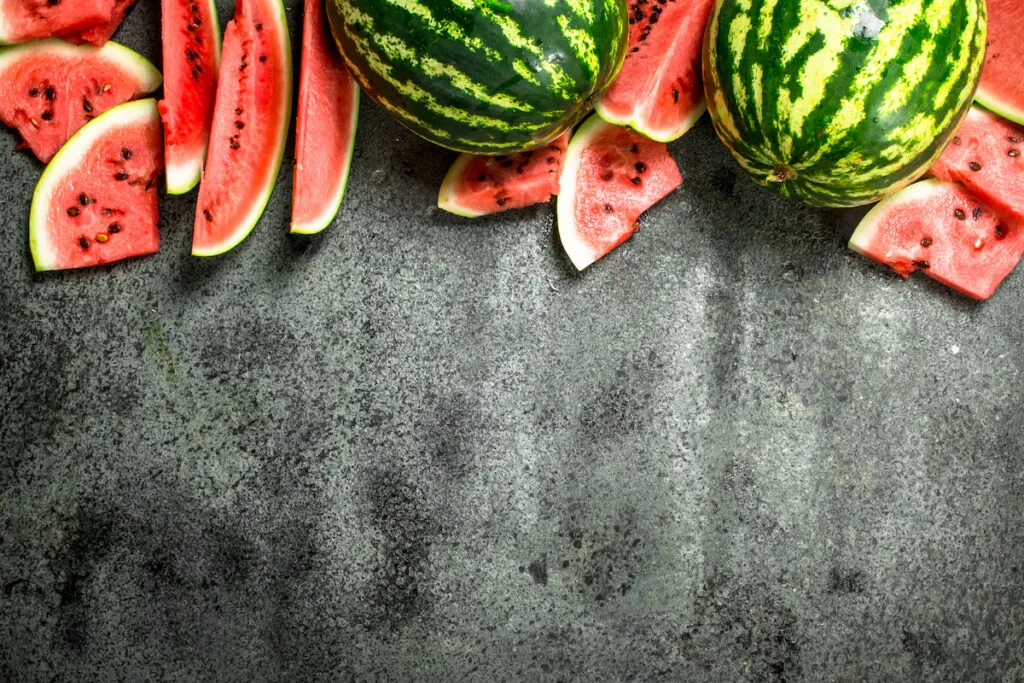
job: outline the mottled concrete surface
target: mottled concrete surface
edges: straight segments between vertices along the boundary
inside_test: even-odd
[[[432,209],[450,155],[421,143],[365,103],[350,188],[336,225],[318,238],[297,242],[286,235],[291,169],[286,169],[264,220],[244,244],[223,258],[197,261],[188,255],[194,195],[163,201],[163,251],[152,257],[84,272],[36,275],[25,239],[30,196],[41,166],[22,153],[0,160],[0,223],[6,255],[0,265],[0,680],[184,680],[664,681],[671,680],[1024,680],[1024,376],[1024,273],[1014,273],[990,302],[975,304],[919,277],[905,282],[845,250],[856,213],[806,209],[760,191],[737,172],[705,121],[672,147],[687,180],[646,218],[634,240],[580,275],[560,252],[550,206],[469,222]],[[157,3],[143,1],[118,37],[156,58]]]

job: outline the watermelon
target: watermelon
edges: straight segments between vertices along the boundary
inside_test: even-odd
[[[0,0],[0,44],[25,42],[30,40],[60,36],[74,36],[80,32],[105,24],[110,21],[115,0],[70,0],[66,2],[53,2],[49,0]]]
[[[0,121],[18,130],[25,144],[44,162],[48,162],[69,137],[88,121],[114,106],[153,91],[161,85],[161,75],[150,62],[137,53],[116,43],[109,42],[101,48],[74,45],[57,39],[45,39],[0,49]]]
[[[157,182],[163,164],[160,122],[155,99],[149,98],[119,105],[100,115],[80,129],[55,156],[40,177],[32,201],[29,224],[30,246],[36,269],[40,271],[86,267],[156,252],[159,248]]]
[[[339,209],[346,185],[352,158],[358,117],[359,89],[340,56],[330,34],[321,0],[305,0],[299,90],[296,125],[296,161],[293,178],[291,233],[310,234],[319,232],[332,222]]]
[[[414,132],[446,148],[473,153],[503,154],[546,145],[584,117],[620,69],[627,44],[627,12],[624,0],[515,0],[409,0],[401,3],[384,0],[327,0],[328,15],[337,44],[364,92]]]
[[[658,2],[651,0],[633,0],[629,6],[630,15],[629,46],[622,69],[612,85],[597,103],[596,112],[608,122],[630,127],[653,139],[666,142],[680,138],[707,109],[701,72],[701,55],[704,31],[715,0],[677,0]]]
[[[164,128],[167,192],[176,195],[186,193],[199,183],[209,140],[221,53],[221,37],[214,0],[163,0],[161,29],[164,77],[164,97],[158,104]]]
[[[633,235],[638,228],[639,217],[682,183],[682,176],[665,143],[657,142],[628,129],[607,123],[596,115],[591,117],[578,129],[569,142],[560,179],[560,193],[557,200],[557,219],[560,240],[564,250],[578,270],[582,270]]]
[[[1024,224],[1024,128],[980,107],[974,106],[958,129],[952,141],[929,171],[932,175],[943,180],[960,182],[971,192],[1002,214]]]
[[[107,21],[86,29],[79,31],[76,36],[70,37],[70,39],[98,46],[104,45],[112,36],[123,21],[128,10],[134,4],[135,0],[113,0],[113,5],[111,10],[110,17]]]
[[[521,208],[549,201],[551,197],[559,193],[559,180],[563,157],[571,134],[567,130],[563,135],[543,148],[506,155],[478,155],[467,153],[460,154],[447,172],[439,192],[438,207],[455,214],[470,218],[516,208]]]
[[[237,0],[233,19],[226,26],[209,148],[197,201],[192,253],[197,256],[217,255],[233,248],[249,234],[262,215],[277,180],[291,116],[292,74],[290,42],[282,0]]]
[[[929,179],[915,183],[880,202],[867,213],[856,228],[849,242],[850,248],[867,257],[892,269],[906,279],[916,269],[974,299],[987,299],[1019,261],[1024,251],[1024,224],[1003,218],[961,186],[936,179]]]
[[[1024,125],[1024,80],[1021,76],[1024,65],[1024,39],[1021,34],[1021,28],[1024,24],[1024,4],[1019,0],[986,0],[988,15],[988,47],[979,85],[975,97],[976,101],[993,111],[1019,124]]]
[[[984,0],[890,0],[886,2],[824,3],[813,0],[720,0],[713,11],[706,35],[703,66],[708,107],[716,132],[742,167],[759,183],[783,195],[815,206],[852,206],[870,203],[904,186],[924,173],[948,142],[972,100],[985,52],[986,16]]]

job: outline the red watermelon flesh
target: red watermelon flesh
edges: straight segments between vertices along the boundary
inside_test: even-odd
[[[69,269],[103,264],[158,251],[159,246],[157,180],[163,166],[160,122],[155,99],[142,99],[115,107],[84,126],[57,154],[44,171],[36,187],[30,215],[30,246],[37,270]]]
[[[199,184],[211,129],[221,53],[221,39],[214,0],[162,0],[162,46],[164,77],[164,97],[158,104],[164,128],[167,191],[171,194],[184,194]]]
[[[941,180],[961,182],[968,190],[1001,214],[1024,224],[1024,128],[978,106],[973,106],[948,146],[928,172]]]
[[[906,279],[915,269],[974,299],[987,299],[1019,261],[1024,250],[1024,224],[1003,218],[959,184],[930,179],[914,183],[880,202],[865,215],[848,242],[851,249],[894,270]]]
[[[110,22],[114,0],[70,0],[55,3],[48,0],[0,0],[0,43],[18,43],[30,40],[58,36],[71,36]]]
[[[192,254],[198,256],[218,255],[229,250],[244,240],[262,216],[277,180],[291,117],[292,83],[291,48],[284,8],[280,0],[236,0],[234,17],[226,26],[209,148],[198,195],[193,234]]]
[[[474,217],[546,202],[559,193],[559,181],[563,158],[571,134],[567,130],[562,136],[542,148],[501,156],[476,155],[468,153],[460,154],[447,172],[440,189],[438,201],[439,208],[466,217]]]
[[[114,0],[110,18],[104,22],[80,31],[76,36],[68,38],[95,45],[100,47],[109,40],[123,21],[128,10],[136,0]]]
[[[1024,36],[1021,31],[1024,26],[1024,3],[1019,0],[986,0],[988,19],[987,50],[980,81],[975,96],[976,100],[988,108],[1020,124],[1024,124],[1024,48]]]
[[[679,138],[696,122],[706,109],[702,78],[701,61],[703,38],[714,0],[630,0],[629,48],[620,73],[596,106],[597,112],[608,122],[630,127],[653,139],[666,142]]]
[[[44,162],[48,162],[69,137],[88,121],[114,106],[155,90],[161,83],[161,75],[150,62],[137,53],[116,43],[108,42],[104,47],[78,46],[56,39],[47,39],[0,49],[0,121],[18,130],[26,145]]]
[[[341,204],[351,164],[358,116],[359,88],[340,55],[331,35],[322,0],[305,0],[299,89],[296,123],[296,161],[293,178],[291,233],[310,234],[319,232],[332,222]]]
[[[628,129],[605,122],[596,115],[590,117],[571,138],[563,164],[557,208],[559,235],[563,248],[578,270],[582,270],[633,235],[637,229],[639,216],[683,183],[681,174],[665,143],[657,142]]]

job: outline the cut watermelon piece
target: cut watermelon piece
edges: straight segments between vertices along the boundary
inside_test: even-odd
[[[157,189],[156,183],[163,164],[160,122],[155,100],[150,98],[119,105],[97,117],[75,134],[46,167],[36,187],[30,213],[30,246],[36,269],[40,271],[86,267],[156,252],[159,247]]]
[[[1019,261],[1024,250],[1024,224],[1004,219],[958,184],[929,179],[917,182],[881,201],[864,216],[848,242],[851,249],[894,270],[906,279],[914,270],[921,270],[930,277],[974,299],[987,299]]]
[[[595,114],[583,124],[570,140],[563,164],[557,208],[559,236],[564,250],[578,270],[582,270],[626,240],[637,230],[639,216],[683,183],[681,174],[665,143],[655,141],[625,128],[607,123]]]
[[[439,208],[469,218],[546,202],[559,193],[559,181],[563,158],[570,136],[569,131],[545,147],[503,156],[492,156],[461,153],[446,173],[440,189],[438,203]]]
[[[164,98],[158,104],[164,128],[167,192],[176,195],[187,193],[199,183],[206,155],[212,123],[221,53],[221,37],[214,0],[162,0],[162,43],[164,78]]]
[[[960,182],[971,192],[1001,214],[1024,224],[1024,128],[978,106],[972,106],[950,143],[928,173],[942,180]]]
[[[75,40],[97,46],[102,46],[112,37],[123,21],[130,7],[134,4],[135,0],[114,0],[109,19],[92,27],[79,31],[77,35],[69,36],[69,40]]]
[[[229,250],[241,242],[253,229],[266,207],[278,176],[291,115],[292,75],[290,42],[283,5],[280,0],[237,0],[233,19],[226,26],[209,149],[199,192],[193,236],[193,254],[197,256],[217,255]]]
[[[18,130],[26,145],[44,162],[48,162],[69,137],[91,119],[114,106],[153,91],[161,85],[161,75],[150,62],[137,53],[116,43],[108,42],[104,47],[76,46],[57,39],[47,39],[0,49],[0,121]]]
[[[629,48],[621,70],[611,86],[596,105],[596,112],[608,122],[630,127],[654,140],[668,142],[683,136],[706,110],[701,64],[703,37],[715,0],[672,0],[668,2],[649,0],[633,0],[630,4]]]
[[[988,22],[987,49],[980,82],[975,94],[976,101],[995,112],[1019,124],[1024,125],[1024,80],[1021,75],[1024,70],[1024,38],[1021,34],[1021,28],[1024,24],[1024,4],[1019,0],[986,0]]]
[[[305,0],[299,90],[296,127],[296,164],[294,169],[291,226],[291,233],[310,234],[319,232],[332,222],[340,207],[350,170],[358,117],[359,89],[333,42],[322,0]]]
[[[58,36],[72,36],[84,30],[88,30],[110,21],[114,0],[74,0],[66,2],[53,2],[49,0],[0,0],[0,44],[18,43],[36,39],[48,38]]]

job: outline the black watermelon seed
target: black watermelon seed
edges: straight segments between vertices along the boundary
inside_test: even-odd
[[[630,146],[629,151],[633,153],[638,153],[639,149],[638,150],[638,146],[635,142]]]
[[[555,157],[551,156],[546,158],[546,163],[548,164],[552,164],[556,162],[556,161]]]
[[[115,234],[120,232],[122,228],[119,223],[113,223],[108,226],[107,233]]]
[[[955,217],[960,220],[964,220],[966,218],[966,214],[963,209],[957,208],[954,211],[954,213]]]
[[[918,260],[912,262],[915,266],[922,269],[926,269],[930,268],[930,263],[926,260]]]
[[[208,209],[203,209],[203,214],[206,220],[211,222],[213,221],[213,217],[212,212]]]
[[[244,71],[246,69],[247,65],[245,62],[241,63],[238,70],[240,71]]]
[[[256,24],[255,25],[255,29],[258,31],[262,31],[263,27],[262,23],[258,23]]]
[[[240,148],[240,145],[236,138],[229,138],[229,144],[230,148],[236,150]]]
[[[1021,153],[1018,149],[1011,149],[1008,151],[1008,155],[1012,158],[1016,158],[1020,157]]]
[[[235,128],[240,130],[244,128],[244,124],[241,120],[236,120],[234,123]]]
[[[89,239],[83,236],[79,238],[79,244],[82,249],[88,249],[90,245]]]
[[[46,99],[53,102],[56,98],[56,93],[53,87],[47,87],[44,92]]]
[[[124,172],[119,172],[114,175],[115,180],[119,181],[123,181],[127,179],[128,178],[128,174]]]
[[[954,136],[952,140],[952,144],[955,145],[959,145],[961,144],[961,140],[958,136]]]
[[[976,172],[981,170],[982,167],[980,163],[976,161],[970,161],[969,166],[972,170]]]
[[[1008,136],[1008,140],[1012,143],[1016,143],[1020,141],[1019,140],[1017,137],[1013,136]]]
[[[636,162],[634,165],[635,170],[640,174],[644,173],[647,169],[646,165],[642,162]]]
[[[236,115],[240,115],[243,113],[243,109],[239,108],[236,108],[235,111]]]
[[[606,213],[612,213],[613,211],[613,207],[609,204],[604,204],[604,209]]]
[[[504,206],[507,202],[507,198],[503,197],[498,197],[496,200],[496,204],[499,206]]]
[[[982,216],[983,212],[983,210],[979,207],[975,207],[972,211],[972,215],[973,219],[977,220],[978,219]]]
[[[641,178],[637,176],[631,178],[631,183],[635,185],[640,185],[642,182]]]
[[[39,93],[39,92],[38,88],[31,88],[29,91],[29,96],[33,98],[38,97]]]
[[[53,119],[53,112],[51,111],[45,111],[41,114],[41,118],[46,121],[49,121]]]
[[[83,102],[83,108],[85,112],[89,113],[93,112],[94,108],[92,104],[89,100],[85,99]]]
[[[78,196],[78,202],[83,206],[87,206],[90,202],[90,198],[85,194],[83,193]]]
[[[678,103],[680,94],[678,90],[676,88],[672,88],[671,93],[673,103]]]
[[[60,3],[60,0],[47,0],[47,4],[53,6],[54,6]]]
[[[1005,236],[1005,232],[1002,226],[997,224],[995,228],[995,236],[997,240],[1002,240]]]
[[[611,171],[607,171],[602,174],[601,179],[605,181],[609,181],[613,178],[613,174]]]
[[[930,247],[933,242],[932,238],[928,237],[925,237],[921,239],[920,243],[922,247]]]
[[[128,148],[122,148],[120,153],[123,159],[128,160],[132,158],[132,151]]]
[[[72,217],[76,217],[80,215],[80,210],[76,207],[72,206],[67,209],[67,214]]]
[[[267,59],[266,55],[260,55],[259,60],[261,62],[266,62],[267,60]]]
[[[102,215],[107,216],[112,215],[113,211],[109,208],[104,208],[102,211]]]

